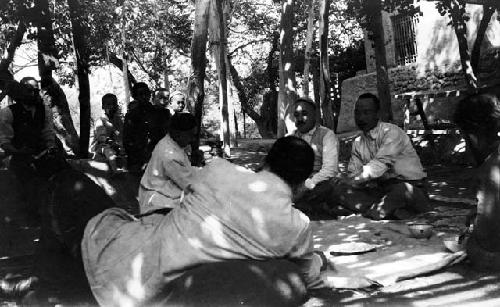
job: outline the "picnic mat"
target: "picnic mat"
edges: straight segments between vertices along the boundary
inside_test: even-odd
[[[452,253],[446,250],[443,244],[443,238],[451,234],[436,230],[429,239],[417,239],[411,237],[406,222],[396,221],[376,221],[353,215],[339,220],[327,221],[316,221],[312,222],[314,238],[314,249],[327,252],[330,261],[336,270],[327,274],[334,279],[348,277],[354,280],[361,277],[370,279],[384,286],[390,285],[402,280],[411,278],[438,270],[454,264],[466,258],[464,252]],[[373,251],[363,253],[347,255],[331,255],[329,251],[350,248],[345,244],[351,242],[362,242],[374,247]],[[356,288],[355,284],[349,288]]]

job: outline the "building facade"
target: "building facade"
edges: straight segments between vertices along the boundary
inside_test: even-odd
[[[453,113],[453,107],[461,92],[467,88],[464,76],[462,72],[457,38],[448,16],[441,16],[435,6],[435,1],[419,1],[421,14],[414,16],[403,16],[393,13],[383,12],[383,21],[390,86],[392,97],[392,107],[394,122],[402,126],[405,120],[405,110],[410,100],[420,99],[430,124],[448,123]],[[365,41],[366,71],[359,72],[355,77],[345,80],[341,85],[342,97],[338,133],[356,130],[353,113],[355,101],[359,95],[366,92],[377,93],[376,82],[375,57],[373,44],[365,32]],[[480,87],[500,86],[500,26],[499,17],[496,12],[492,17],[482,44],[478,78]],[[483,13],[483,5],[468,4],[466,9],[470,18],[467,23],[469,52],[472,48]]]

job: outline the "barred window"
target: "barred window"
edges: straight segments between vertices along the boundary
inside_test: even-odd
[[[416,35],[415,29],[418,22],[418,15],[411,16],[403,15],[394,15],[396,16],[391,16],[391,20],[393,28],[395,47],[396,65],[404,65],[415,62],[417,54]]]

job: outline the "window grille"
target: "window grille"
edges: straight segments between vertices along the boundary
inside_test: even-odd
[[[391,20],[393,28],[395,47],[396,65],[404,65],[416,62],[417,51],[416,38],[416,34],[415,29],[418,22],[418,15],[410,16],[402,15],[391,16]]]

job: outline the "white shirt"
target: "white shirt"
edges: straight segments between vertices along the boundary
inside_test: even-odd
[[[192,167],[189,159],[185,151],[167,134],[156,146],[140,183],[138,199],[141,213],[145,213],[160,208],[174,208],[178,206],[181,198],[182,192],[189,184],[195,171],[195,167]]]
[[[379,122],[374,128],[367,133],[363,133],[355,139],[352,145],[351,157],[348,167],[348,172],[350,176],[359,176],[362,178],[377,178],[381,177],[390,178],[399,178],[405,180],[419,180],[425,178],[426,176],[419,158],[407,134],[400,128],[393,124],[383,122]]]

